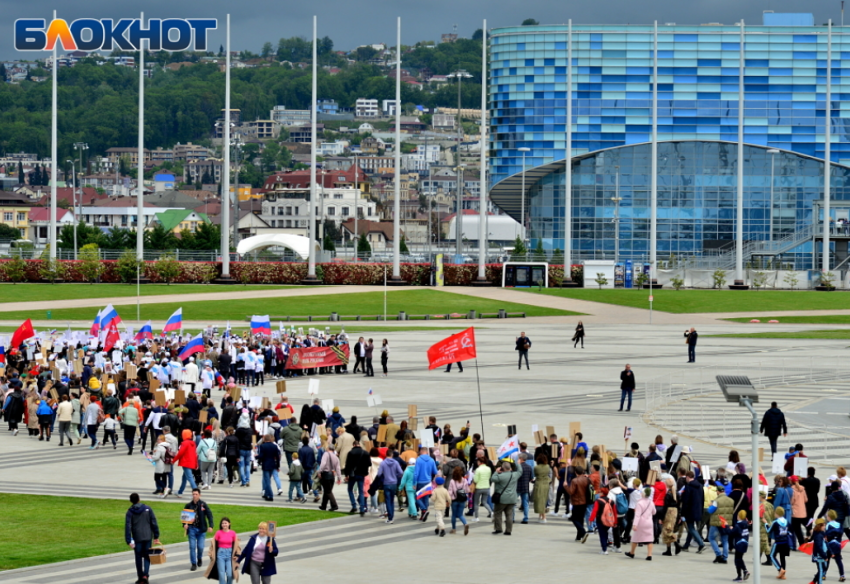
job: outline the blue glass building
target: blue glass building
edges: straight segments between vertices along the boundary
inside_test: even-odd
[[[744,26],[744,241],[788,238],[816,230],[823,195],[824,121],[831,120],[831,219],[848,219],[850,185],[850,153],[850,95],[850,34],[840,27],[832,29],[831,98],[828,117],[825,103],[827,36],[826,26]],[[740,26],[729,25],[658,26],[657,179],[658,254],[697,254],[733,241],[735,220],[739,92]],[[572,25],[572,248],[578,258],[614,252],[615,195],[619,200],[620,257],[645,258],[649,248],[648,228],[651,167],[652,93],[654,27],[650,25]],[[567,25],[500,28],[490,32],[491,199],[519,221],[521,204],[517,178],[523,173],[521,148],[526,148],[526,213],[532,247],[541,239],[546,250],[564,248],[564,180],[566,151],[567,59]],[[783,257],[810,264],[815,240],[801,238]],[[843,254],[847,243],[838,241]]]

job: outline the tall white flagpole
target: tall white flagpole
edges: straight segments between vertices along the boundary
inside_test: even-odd
[[[140,38],[139,53],[139,104],[137,170],[137,220],[136,224],[137,236],[137,261],[143,261],[144,257],[144,241],[145,221],[143,211],[144,165],[144,40]],[[144,23],[144,12],[140,13],[140,29]]]
[[[485,267],[488,247],[487,240],[488,233],[487,218],[487,148],[488,144],[487,121],[488,98],[487,53],[487,22],[484,18],[482,32],[482,74],[481,79],[482,89],[481,98],[480,153],[479,204],[479,254],[478,277],[474,285],[485,286],[491,284],[486,278],[486,271]]]
[[[400,216],[401,212],[400,199],[401,149],[401,80],[401,18],[397,17],[396,81],[395,104],[396,108],[395,125],[395,149],[394,198],[393,207],[394,211],[393,224],[393,264],[391,281],[400,282]]]
[[[51,187],[50,210],[50,233],[49,242],[50,248],[49,257],[54,260],[57,256],[57,227],[56,223],[57,209],[57,177],[58,155],[58,132],[57,128],[58,112],[58,96],[57,92],[58,76],[58,55],[57,46],[60,41],[57,37],[54,44],[53,54],[52,89],[52,109],[51,132]],[[53,19],[56,20],[57,16],[56,10],[54,10]]]
[[[832,23],[830,18],[828,23],[827,34],[827,49],[825,109],[824,150],[824,201],[823,212],[824,216],[823,235],[822,264],[821,271],[825,274],[829,272],[830,268],[829,260],[830,256],[830,220],[831,194],[830,190],[831,184],[831,61],[831,41]]]
[[[308,273],[305,283],[318,283],[316,276],[315,221],[315,211],[317,192],[316,179],[317,120],[317,18],[314,14],[313,21],[312,73],[311,126],[312,124],[311,148],[310,178],[309,221],[309,227],[308,234],[309,240]]]
[[[231,139],[231,83],[230,72],[231,56],[230,33],[230,13],[226,18],[226,47],[225,70],[225,108],[223,142],[223,159],[221,197],[221,240],[222,278],[230,278],[230,155]],[[238,184],[234,194],[238,202]],[[239,242],[234,239],[233,245],[237,246]],[[233,221],[238,221],[238,217],[234,217]]]

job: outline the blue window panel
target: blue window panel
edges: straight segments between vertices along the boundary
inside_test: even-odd
[[[793,68],[769,68],[769,76],[793,76]]]
[[[528,75],[524,76],[524,81],[527,83],[533,83],[535,79],[536,78],[532,75]]]
[[[528,67],[533,67],[534,65],[534,59],[525,59],[524,64]]]
[[[817,35],[793,35],[793,43],[817,43]]]
[[[674,34],[674,42],[698,42],[698,34]]]
[[[626,75],[652,75],[652,67],[626,67]]]
[[[601,66],[597,66],[595,67],[589,67],[589,73],[592,74],[602,74],[602,68]]]
[[[603,46],[603,44],[600,40],[599,42],[591,42],[590,45],[590,49],[593,50],[601,50]]]
[[[766,59],[745,59],[745,67],[768,67],[770,62]]]
[[[674,75],[674,83],[697,83],[698,79],[696,75]]]
[[[720,98],[720,94],[718,93],[697,93],[698,100],[719,100]]]
[[[798,60],[796,59],[816,60],[817,52],[806,52],[795,51],[793,54],[793,59]]]
[[[740,50],[740,43],[736,42],[732,43],[728,42],[722,42],[721,45],[721,50],[726,51],[736,51],[736,52]]]
[[[615,50],[607,49],[602,51],[602,59],[626,59],[627,55],[625,50]]]
[[[545,72],[545,68],[543,67],[535,67],[534,70],[534,74],[537,75],[543,75]]]
[[[658,58],[661,59],[673,59],[674,57],[674,51],[672,50],[659,50],[658,53]]]
[[[565,42],[555,42],[555,47],[554,45],[555,50],[566,50],[567,48],[567,43]]]
[[[526,43],[517,43],[516,46],[516,50],[519,51],[525,51],[526,49]]]
[[[555,64],[555,59],[553,58],[548,58],[544,59],[544,65],[547,66],[554,66]]]
[[[515,67],[511,67],[509,70],[509,74],[512,75],[516,75],[517,73],[517,68]]]
[[[590,40],[593,41],[602,41],[603,39],[603,34],[599,33],[591,33],[590,36]]]
[[[721,67],[721,59],[698,59],[698,66],[703,67]]]
[[[765,84],[769,83],[769,77],[763,76],[749,76],[745,75],[744,80],[746,84]]]

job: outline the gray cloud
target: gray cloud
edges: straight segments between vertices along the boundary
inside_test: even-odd
[[[210,45],[216,49],[224,42],[224,17],[230,10],[232,49],[258,51],[265,40],[274,43],[281,37],[311,36],[313,14],[318,15],[318,35],[332,37],[338,50],[352,49],[361,44],[381,42],[394,45],[396,16],[402,17],[402,44],[411,44],[423,40],[439,40],[441,34],[452,32],[455,23],[461,36],[469,36],[487,19],[489,28],[518,25],[524,18],[534,18],[544,24],[561,24],[572,18],[576,24],[647,24],[657,19],[660,23],[695,24],[714,22],[732,24],[743,17],[747,23],[761,24],[762,10],[771,9],[777,12],[801,12],[800,2],[792,0],[765,0],[760,3],[746,3],[739,0],[715,0],[711,2],[683,2],[671,0],[609,0],[605,2],[554,2],[546,0],[434,0],[415,2],[408,0],[320,0],[310,3],[263,0],[228,2],[224,0],[185,0],[180,2],[161,0],[128,0],[118,3],[111,0],[71,0],[60,3],[43,0],[0,0],[0,8],[8,34],[0,45],[0,58],[38,58],[39,53],[18,53],[13,49],[13,21],[18,18],[50,18],[55,7],[61,17],[71,20],[82,17],[103,18],[135,17],[144,9],[146,17],[202,17],[219,19],[219,29],[211,34]],[[840,2],[820,3],[815,15],[817,23],[840,19]]]

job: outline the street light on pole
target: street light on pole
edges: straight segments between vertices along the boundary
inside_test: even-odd
[[[72,204],[74,208],[75,220],[73,232],[74,236],[73,242],[74,250],[74,260],[77,260],[77,234],[76,215],[77,211],[76,206],[76,189],[72,187]],[[67,159],[65,163],[70,163],[72,167],[72,176],[76,179],[75,161],[72,159]]]
[[[75,171],[75,180],[74,184],[75,188],[73,192],[74,222],[74,259],[77,260],[78,249],[77,242],[77,226],[79,214],[79,210],[77,204],[77,195],[79,186],[79,182]],[[86,143],[78,142],[74,144],[74,149],[79,151],[80,170],[80,174],[83,175],[83,151],[88,149],[88,145]],[[80,200],[82,197],[82,192],[79,188]]]
[[[461,118],[462,92],[461,94],[462,83],[462,79],[473,77],[466,71],[461,69],[447,75],[447,78],[456,78],[458,87],[457,124],[458,135],[457,137],[456,166],[461,169],[460,158],[460,150],[463,134]],[[461,245],[460,241],[462,229],[462,170],[458,175],[458,200],[456,218],[456,252],[459,257],[461,253]],[[460,261],[457,257],[455,261]]]
[[[457,177],[456,210],[456,223],[455,227],[456,245],[456,254],[458,257],[454,260],[459,263],[463,263],[460,258],[462,251],[461,243],[462,231],[462,226],[461,219],[463,212],[462,206],[463,192],[463,179],[465,167],[461,165],[456,167]]]
[[[768,241],[772,243],[774,228],[773,220],[774,210],[774,169],[775,155],[781,152],[777,149],[768,149],[766,152],[771,155],[771,167],[770,190],[769,219],[769,226]]]
[[[522,240],[524,244],[526,243],[525,220],[525,182],[526,160],[526,153],[531,151],[531,148],[523,147],[517,150],[522,153],[522,160],[521,205],[521,209],[520,222],[522,230]]]

